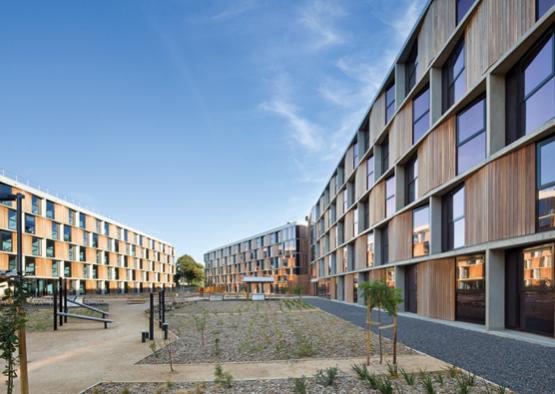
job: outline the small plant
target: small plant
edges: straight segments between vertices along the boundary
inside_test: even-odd
[[[414,374],[412,373],[410,373],[401,368],[400,370],[401,374],[405,381],[407,385],[412,386],[414,386],[416,382],[416,378]]]
[[[166,388],[167,390],[171,390],[173,388],[174,384],[174,383],[169,380],[167,380],[166,383]]]
[[[214,374],[215,377],[214,382],[224,388],[227,389],[232,387],[232,382],[233,378],[231,374],[228,372],[224,372],[222,367],[220,364],[216,364]]]
[[[294,381],[294,385],[293,392],[296,394],[306,394],[307,392],[307,385],[306,378],[304,375],[299,378],[295,378]]]
[[[370,375],[366,365],[362,364],[361,365],[355,364],[353,364],[352,367],[353,370],[356,374],[359,380],[368,380],[368,379]]]
[[[393,378],[397,378],[398,376],[398,371],[397,366],[398,365],[394,364],[387,363],[387,367],[389,375]]]
[[[339,369],[336,367],[328,367],[330,368],[323,369],[319,369],[315,376],[317,383],[325,387],[329,387],[333,385],[334,385],[335,382],[339,372]]]
[[[380,393],[385,394],[393,394],[393,387],[391,382],[388,377],[387,378],[386,376],[381,379],[378,380],[378,385],[377,389]]]
[[[439,374],[436,374],[435,378],[438,383],[442,386],[444,385],[444,378],[442,374],[441,373],[437,373]]]
[[[459,373],[459,372],[458,368],[454,365],[450,365],[452,366],[446,368],[448,374],[450,378],[456,378]]]
[[[303,358],[312,356],[314,353],[314,349],[312,343],[309,338],[303,335],[297,335],[296,333],[297,339],[296,337],[297,347],[295,353],[298,358]]]
[[[471,387],[475,385],[475,375],[472,374],[468,372],[469,373],[462,374],[456,378],[457,382],[458,392],[461,394],[465,394],[469,393]]]
[[[124,386],[120,392],[120,394],[129,394],[129,388],[126,386],[128,385]]]
[[[431,374],[425,373],[423,375],[421,371],[421,377],[420,377],[422,385],[423,385],[427,394],[435,394],[435,389],[433,385],[433,381],[430,375]]]

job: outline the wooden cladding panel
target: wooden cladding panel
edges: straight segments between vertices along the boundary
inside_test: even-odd
[[[69,244],[65,242],[55,241],[55,258],[57,259],[64,260],[68,260],[69,258]]]
[[[366,176],[367,164],[365,160],[357,169],[356,176],[356,184],[355,189],[356,197],[357,201],[364,194],[366,190]]]
[[[393,119],[389,134],[390,142],[390,164],[395,162],[412,146],[412,100],[408,100],[407,102]]]
[[[336,193],[336,177],[337,176],[333,175],[330,180],[330,198],[332,198]]]
[[[336,228],[338,227],[334,226],[330,228],[329,235],[330,250],[332,250],[336,248],[337,247],[336,230]]]
[[[502,54],[510,48],[535,22],[535,0],[488,0],[487,4],[489,8],[487,14],[488,18],[487,25],[489,27],[487,41],[480,39],[479,44],[487,42],[489,46],[488,53],[489,57],[488,62],[488,66],[492,64],[500,58]]]
[[[354,274],[344,275],[344,301],[351,303],[353,303],[354,299],[353,296],[354,278]]]
[[[350,176],[353,171],[354,167],[353,164],[353,158],[354,146],[350,146],[347,151],[345,155],[345,179],[346,179]]]
[[[484,167],[468,178],[465,183],[465,238],[467,246],[486,242],[531,234],[535,232],[536,201],[535,190],[535,145],[531,144],[514,152],[507,154]]]
[[[369,283],[370,282],[377,281],[385,281],[386,274],[386,270],[384,269],[373,269],[368,272]]]
[[[88,247],[86,249],[85,255],[86,253],[86,261],[92,263],[96,263],[96,249]]]
[[[471,89],[482,77],[484,73],[489,66],[488,59],[488,31],[488,6],[487,2],[481,1],[477,7],[465,31],[465,64],[466,82],[467,90]]]
[[[40,258],[36,258],[35,263],[35,276],[40,277],[51,277],[52,271],[52,264],[51,260],[44,259]]]
[[[355,244],[355,268],[358,269],[365,268],[367,264],[367,235],[362,235],[356,239]]]
[[[345,237],[345,241],[348,241],[353,238],[354,234],[353,230],[354,214],[354,210],[350,210],[345,217],[344,227]]]
[[[408,211],[396,216],[390,221],[388,226],[389,250],[389,258],[391,262],[405,260],[412,258],[412,211]]]
[[[418,189],[421,196],[438,186],[446,182],[455,176],[456,172],[456,149],[455,116],[452,116],[440,125],[429,134],[418,147]]]
[[[42,238],[50,237],[51,235],[51,221],[40,216],[36,216],[35,219],[35,236]]]
[[[343,191],[341,191],[338,195],[336,201],[336,217],[338,218],[342,215],[344,214],[344,198],[345,196]]]
[[[385,94],[383,91],[377,98],[370,112],[369,128],[370,144],[374,144],[380,132],[385,125]]]
[[[8,208],[2,205],[0,205],[0,228],[5,229],[9,228],[8,227]]]
[[[369,201],[370,213],[370,225],[373,225],[381,220],[385,219],[385,181],[383,180],[374,187],[370,193]]]
[[[423,19],[418,35],[418,67],[417,71],[418,75],[422,75],[425,70],[443,47],[455,28],[455,0],[434,0],[431,4]]]
[[[417,271],[417,306],[418,314],[433,318],[448,320],[455,320],[455,263],[454,259],[443,259],[418,264]]]
[[[337,251],[336,256],[336,273],[341,273],[345,271],[343,269],[344,265],[344,260],[343,249],[341,249]]]
[[[1,253],[0,256],[0,271],[7,271],[9,268],[9,255],[5,253]]]

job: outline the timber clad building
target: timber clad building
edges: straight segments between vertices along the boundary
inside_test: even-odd
[[[288,224],[218,248],[207,252],[204,256],[207,285],[223,289],[228,292],[239,292],[243,284],[249,287],[251,292],[260,293],[278,293],[287,291],[297,287],[302,287],[308,290],[308,226],[295,223]],[[265,284],[260,282],[267,280]],[[252,284],[246,284],[251,280]]]
[[[32,292],[36,294],[52,293],[53,279],[66,278],[70,290],[76,292],[117,293],[136,292],[162,286],[169,287],[173,286],[173,277],[175,273],[174,250],[173,246],[59,199],[4,177],[0,177],[0,194],[22,193],[25,197],[23,201],[23,237],[22,241],[24,273],[30,280]],[[0,202],[0,271],[16,270],[16,202]]]
[[[555,298],[553,257],[555,241],[555,9],[553,0],[435,0],[428,3],[353,138],[310,215],[311,260],[310,265],[312,292],[351,303],[364,303],[358,293],[358,282],[382,278],[401,290],[404,297],[403,310],[432,318],[472,322],[484,325],[488,329],[515,329],[554,337]]]

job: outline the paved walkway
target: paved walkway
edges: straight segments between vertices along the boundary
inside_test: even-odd
[[[492,335],[446,325],[430,321],[410,317],[400,316],[398,333],[399,341],[415,349],[472,372],[491,381],[521,393],[555,393],[555,348]],[[349,321],[362,327],[366,327],[366,312],[364,308],[319,298],[306,298],[307,302],[337,316]],[[373,319],[377,318],[377,311],[373,312]]]
[[[30,392],[45,394],[76,393],[101,381],[188,381],[213,380],[214,364],[206,363],[186,364],[174,365],[175,372],[170,372],[169,365],[136,365],[136,363],[151,353],[150,343],[141,343],[139,333],[148,326],[144,304],[127,305],[124,301],[111,301],[110,306],[111,317],[115,322],[106,330],[102,329],[103,324],[72,320],[56,332],[48,332],[28,333],[28,348],[30,387]],[[350,372],[352,364],[365,362],[365,358],[343,358],[339,359],[311,359],[307,360],[239,363],[222,363],[224,370],[232,373],[234,379],[255,379],[309,376],[314,375],[318,369],[335,366],[346,372]],[[398,355],[399,366],[409,371],[417,372],[421,368],[431,371],[441,370],[448,365],[441,361],[425,355]],[[386,373],[385,363],[380,366],[376,357],[373,361],[376,373]],[[161,330],[156,329],[158,345],[163,345]]]

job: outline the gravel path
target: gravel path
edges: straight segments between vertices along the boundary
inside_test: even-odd
[[[449,363],[454,364],[475,374],[520,393],[555,393],[555,348],[468,330],[449,326],[442,324],[413,318],[400,316],[398,333],[399,341],[413,348]],[[365,309],[355,306],[336,302],[321,298],[305,298],[306,302],[364,328],[366,319]],[[374,310],[373,319],[378,315]]]

